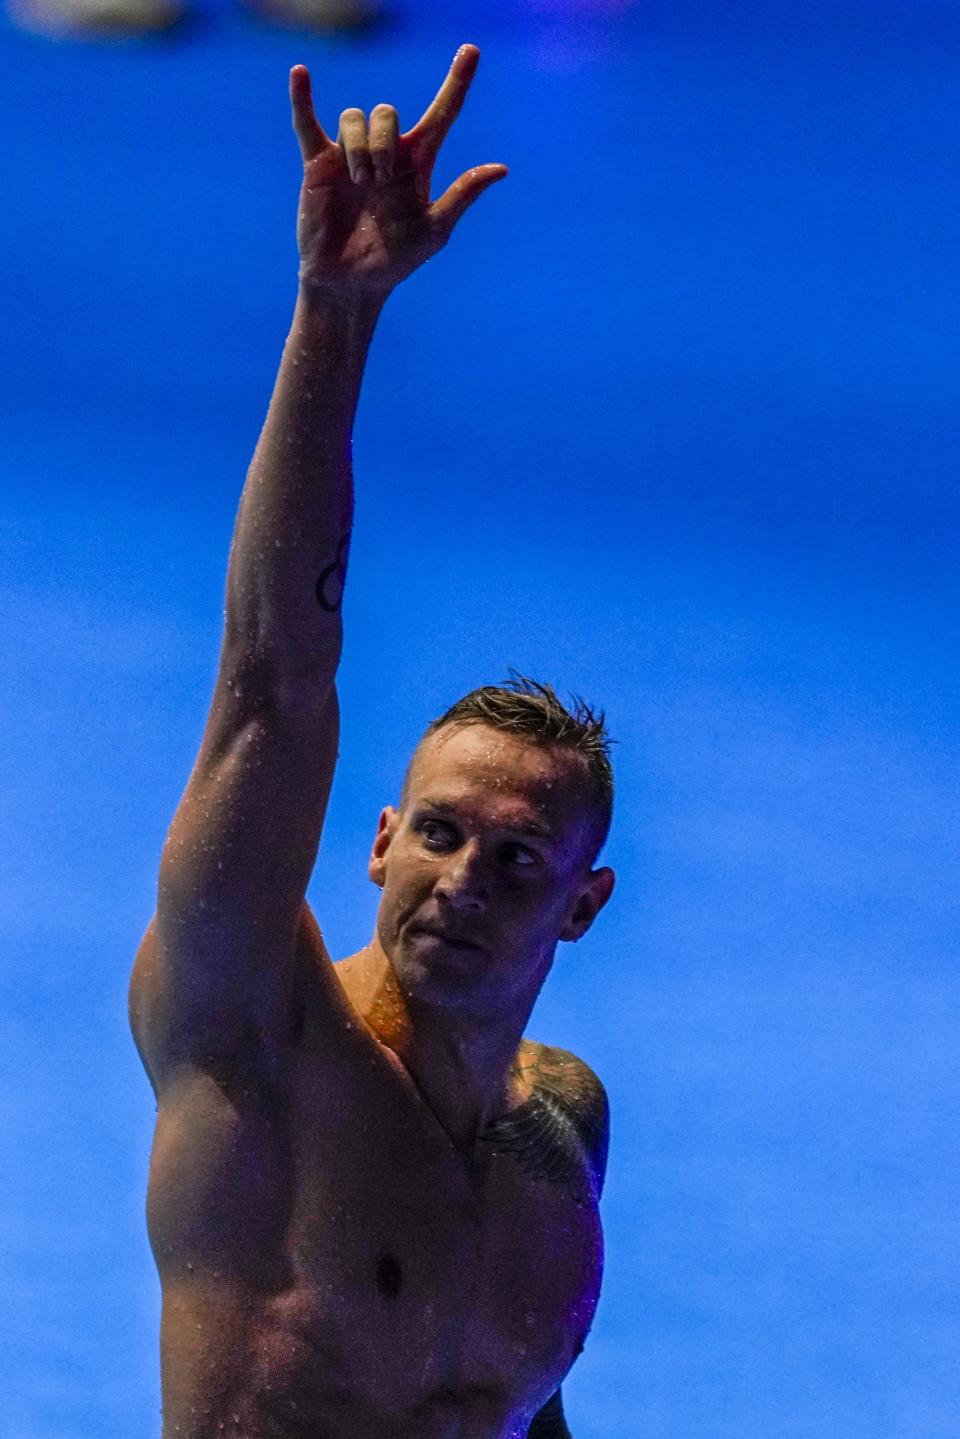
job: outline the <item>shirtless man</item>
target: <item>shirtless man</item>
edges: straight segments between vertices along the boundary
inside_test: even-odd
[[[415,127],[401,136],[393,107],[343,111],[337,143],[316,123],[306,67],[291,70],[291,103],[305,168],[298,220],[300,294],[269,409],[242,496],[230,556],[220,669],[202,747],[162,851],[156,912],[138,952],[131,988],[131,1025],[159,1107],[148,1194],[148,1227],[162,1285],[161,1356],[165,1439],[552,1439],[567,1435],[559,1386],[582,1347],[598,1301],[603,1249],[598,1207],[607,1147],[607,1101],[597,1076],[571,1053],[522,1038],[559,940],[578,940],[612,892],[612,871],[593,867],[610,819],[610,779],[602,726],[584,709],[571,719],[550,691],[526,681],[474,692],[428,730],[412,759],[398,807],[382,810],[368,871],[382,891],[375,936],[361,952],[333,965],[306,899],[339,744],[335,677],[341,646],[340,602],[352,516],[351,433],[364,363],[378,315],[391,289],[440,248],[467,207],[507,170],[491,163],[468,171],[431,204],[431,168],[474,76],[480,51],[462,46],[435,100]]]

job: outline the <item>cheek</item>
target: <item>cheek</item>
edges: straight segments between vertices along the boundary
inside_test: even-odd
[[[419,897],[431,889],[434,877],[430,866],[401,851],[388,855],[384,870],[382,898],[381,902],[396,910],[414,906],[419,902]]]
[[[385,875],[378,906],[376,920],[377,931],[388,952],[392,951],[409,907],[403,888],[399,885],[395,873],[389,870]]]
[[[570,901],[570,896],[564,888],[559,891],[554,884],[539,890],[528,906],[531,925],[543,932],[555,935],[563,928],[567,921]]]
[[[551,888],[531,885],[507,886],[501,893],[502,913],[518,928],[523,928],[530,932],[547,933],[563,923],[561,915],[565,915],[563,899],[558,897]]]

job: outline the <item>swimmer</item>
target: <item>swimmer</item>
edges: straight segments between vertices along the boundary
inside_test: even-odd
[[[157,908],[138,951],[130,992],[131,1028],[158,1102],[146,1216],[162,1289],[161,1364],[164,1439],[555,1439],[568,1435],[560,1386],[582,1348],[598,1303],[604,1245],[598,1211],[608,1140],[607,1096],[592,1069],[570,1052],[523,1037],[559,941],[578,941],[612,893],[613,872],[595,864],[609,824],[612,787],[602,722],[579,703],[568,713],[551,689],[520,677],[472,692],[429,726],[413,755],[397,805],[383,808],[372,842],[368,875],[382,891],[373,939],[360,952],[333,964],[306,898],[338,751],[337,671],[352,511],[351,433],[366,357],[380,311],[393,288],[444,245],[463,213],[507,168],[487,163],[467,171],[431,203],[431,169],[475,75],[480,51],[465,44],[420,122],[402,135],[392,106],[344,110],[335,143],[315,119],[307,68],[291,69],[292,118],[305,166],[298,218],[300,269],[295,313],[269,408],[242,494],[229,558],[223,648],[205,735],[161,855]]]

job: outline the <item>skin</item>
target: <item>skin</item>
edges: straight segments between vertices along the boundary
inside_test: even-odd
[[[603,1251],[598,1206],[607,1146],[607,1110],[601,1082],[576,1056],[522,1036],[559,942],[579,939],[611,893],[613,873],[592,867],[592,817],[579,758],[478,724],[439,731],[418,748],[399,807],[384,808],[373,842],[369,876],[383,889],[375,934],[362,951],[334,965],[306,898],[340,741],[335,682],[353,510],[350,438],[367,349],[382,306],[393,287],[443,246],[466,208],[507,169],[491,164],[466,172],[435,202],[429,201],[432,164],[476,72],[478,49],[465,45],[421,121],[401,135],[393,107],[343,112],[336,143],[315,120],[306,67],[290,72],[293,119],[305,167],[297,220],[301,259],[298,297],[273,396],[242,494],[229,560],[224,645],[203,743],[163,847],[156,911],[138,951],[130,988],[130,1024],[158,1103],[146,1216],[162,1289],[161,1358],[165,1439],[559,1439],[567,1432],[558,1388],[588,1333],[598,1299]]]
[[[538,746],[482,724],[442,730],[422,743],[412,766],[403,807],[382,810],[369,864],[370,878],[383,889],[375,936],[367,948],[347,962],[346,976],[365,998],[368,1018],[400,1057],[455,1143],[469,1147],[490,1117],[502,1107],[510,1070],[528,1017],[551,966],[558,940],[579,940],[610,895],[615,877],[609,868],[591,871],[593,819],[579,758]],[[391,997],[374,1015],[370,999],[387,994]]]

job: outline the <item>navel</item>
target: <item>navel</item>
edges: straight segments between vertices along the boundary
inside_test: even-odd
[[[402,1286],[402,1273],[400,1265],[395,1256],[386,1250],[378,1257],[376,1269],[376,1282],[379,1290],[386,1298],[395,1298],[399,1293]]]

